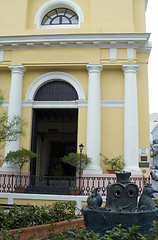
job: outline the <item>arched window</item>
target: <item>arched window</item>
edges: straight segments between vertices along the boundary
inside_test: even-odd
[[[76,91],[73,87],[73,86],[66,82],[61,80],[56,80],[48,82],[39,88],[39,89],[36,94],[34,100],[37,101],[73,101],[78,100],[78,96]]]
[[[78,18],[77,14],[73,11],[69,9],[65,8],[58,8],[54,9],[50,11],[46,14],[42,20],[41,25],[51,25],[68,24],[78,24]]]
[[[37,13],[35,17],[35,24],[37,24],[37,28],[43,29],[60,28],[80,28],[81,23],[82,21],[83,23],[84,19],[83,13],[80,7],[76,3],[71,0],[51,0],[42,6],[41,6]]]
[[[64,87],[65,90],[62,90],[64,95],[68,93],[69,91],[73,95],[73,99],[67,99],[67,101],[78,100],[85,100],[85,95],[84,90],[78,80],[71,75],[63,72],[48,72],[50,73],[46,73],[40,76],[34,80],[28,89],[25,99],[27,101],[32,101],[35,99],[37,102],[37,98],[36,100],[35,97],[39,89],[42,89],[41,87],[44,86],[47,88],[42,88],[47,90],[46,91],[46,92],[50,90],[53,86],[53,89],[57,87],[61,89]],[[56,82],[59,84],[54,83],[57,79],[61,81]],[[46,84],[50,82],[52,83],[49,85]],[[54,101],[54,99],[52,100],[48,100],[50,101]],[[56,94],[56,93],[52,95],[55,96]],[[76,94],[77,92],[77,96]]]

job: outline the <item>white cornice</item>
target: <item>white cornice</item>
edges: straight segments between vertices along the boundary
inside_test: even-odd
[[[87,107],[87,100],[78,100],[76,101],[40,101],[22,101],[22,107],[27,108],[63,108],[76,108]],[[101,100],[101,107],[104,108],[124,108],[124,100]],[[2,107],[7,108],[9,104],[9,101],[7,100],[5,100],[1,106]]]
[[[124,100],[102,100],[101,103],[101,107],[104,108],[124,108]]]
[[[151,51],[151,46],[148,42],[151,33],[82,33],[80,34],[52,34],[46,35],[48,34],[36,35],[27,35],[5,36],[0,36],[0,50],[11,49],[18,49],[49,48],[54,48],[77,47],[104,47],[111,48],[111,45],[113,48],[126,47],[124,48],[130,47],[137,48],[137,51]]]

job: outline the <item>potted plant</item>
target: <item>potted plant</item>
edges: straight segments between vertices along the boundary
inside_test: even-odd
[[[87,155],[82,153],[83,154],[77,153],[72,153],[74,152],[70,153],[69,154],[64,156],[63,158],[63,162],[71,165],[75,167],[77,172],[79,172],[80,164],[80,159],[81,161],[81,173],[82,173],[84,168],[85,168],[87,164],[91,162],[91,160]]]
[[[79,187],[71,187],[70,190],[71,195],[79,195],[80,194],[80,190]]]
[[[109,169],[107,169],[108,173],[112,173],[111,174],[115,173],[115,171],[118,171],[123,170],[124,166],[124,157],[121,155],[118,156],[111,159],[108,158],[108,157],[101,154],[100,154],[102,157],[102,161],[104,164],[109,166]]]
[[[57,165],[55,168],[54,173],[55,176],[63,176],[64,174],[64,170],[61,166]]]
[[[83,169],[85,168],[87,164],[91,162],[91,160],[86,154],[78,153],[69,153],[69,154],[63,157],[63,162],[71,165],[75,167],[76,168],[76,172],[80,173],[79,174],[79,178],[77,182],[77,186],[70,188],[70,193],[73,195],[78,195],[81,191],[81,174],[83,173]]]
[[[21,174],[23,166],[27,164],[30,160],[30,158],[36,158],[37,156],[37,154],[31,151],[24,148],[20,149],[22,150],[12,151],[10,151],[5,158],[5,160],[4,160],[6,163],[18,165],[19,167],[19,177],[20,181],[19,182],[19,186],[20,190],[19,191],[22,192],[23,190],[22,191],[21,178]],[[18,190],[17,188],[16,191],[18,191]]]

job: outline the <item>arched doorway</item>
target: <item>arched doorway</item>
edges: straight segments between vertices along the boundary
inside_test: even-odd
[[[31,147],[33,151],[38,153],[38,159],[32,159],[30,167],[31,175],[42,176],[46,176],[63,175],[70,176],[75,175],[75,168],[68,166],[62,162],[62,158],[70,152],[77,152],[77,141],[78,119],[78,109],[62,108],[43,108],[37,109],[33,109],[32,134],[32,141]],[[78,100],[78,95],[74,87],[66,81],[55,79],[44,84],[39,88],[34,97],[34,101],[39,101],[50,102],[61,101],[65,102],[70,101],[74,101]]]

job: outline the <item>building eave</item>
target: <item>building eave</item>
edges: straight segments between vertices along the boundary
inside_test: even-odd
[[[115,47],[120,48],[125,47],[132,47],[137,49],[137,51],[146,51],[150,52],[151,46],[148,41],[151,33],[82,33],[80,34],[52,34],[30,35],[24,35],[4,36],[0,36],[0,50],[18,49],[22,49],[45,48],[60,48],[67,47],[67,48],[74,47],[72,48],[79,47],[103,47],[108,48]]]

